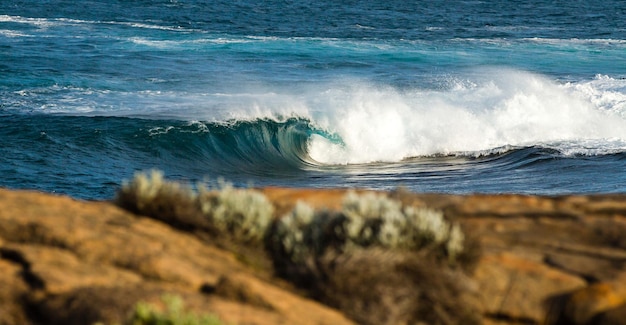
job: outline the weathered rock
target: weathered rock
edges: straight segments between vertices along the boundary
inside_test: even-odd
[[[233,254],[201,240],[192,234],[179,231],[161,222],[133,215],[108,203],[100,202],[83,202],[61,197],[31,192],[14,192],[0,189],[0,294],[0,324],[44,323],[49,324],[88,324],[98,321],[113,323],[123,321],[138,300],[157,301],[162,294],[169,293],[180,295],[192,310],[215,313],[226,322],[253,324],[347,324],[352,323],[338,312],[261,279],[270,279],[271,275],[266,271],[250,268],[238,260]],[[217,292],[222,294],[224,285],[218,286],[220,279],[234,279],[242,299],[227,295],[221,296],[206,288],[218,288]]]
[[[16,264],[0,259],[0,324],[23,324],[27,323],[26,312],[21,298],[28,292],[28,288],[23,279],[22,269],[20,265]]]
[[[612,195],[543,197],[520,195],[475,195],[465,196],[430,194],[415,194],[404,192],[393,195],[407,204],[424,205],[444,210],[446,215],[459,221],[467,235],[479,241],[482,248],[482,254],[471,277],[482,297],[481,305],[485,323],[499,324],[520,323],[563,323],[565,308],[564,301],[579,301],[572,297],[579,290],[588,290],[597,281],[605,281],[611,284],[612,291],[616,297],[622,297],[616,288],[619,276],[626,268],[626,195]],[[569,310],[576,310],[588,320],[612,314],[606,309],[618,306],[620,298],[602,302],[605,297],[589,295],[588,303],[570,303]],[[322,194],[309,195],[312,190],[305,191],[280,189],[278,194],[273,193],[274,189],[267,189],[266,193],[275,200],[286,198],[288,202],[299,200],[318,206]],[[339,206],[341,201],[335,198],[330,200],[332,206]],[[601,307],[590,308],[594,303]]]
[[[539,323],[545,318],[546,313],[544,301],[550,297],[565,293],[585,286],[585,281],[579,277],[565,273],[538,262],[523,258],[511,253],[500,253],[493,255],[485,255],[478,264],[474,274],[474,279],[479,283],[484,312],[495,317],[502,316],[515,320]]]
[[[158,302],[160,296],[164,294],[164,290],[152,285],[143,283],[138,285],[118,286],[95,286],[83,287],[57,294],[47,294],[43,297],[31,297],[32,310],[36,316],[37,321],[50,325],[77,324],[93,324],[105,320],[111,324],[122,323],[132,312],[133,306],[139,301]],[[175,293],[180,295],[180,291]],[[173,293],[171,290],[166,292]]]
[[[598,282],[572,292],[557,299],[552,302],[552,314],[550,315],[556,324],[577,324],[581,325],[592,324],[610,324],[615,323],[617,315],[623,315],[622,306],[626,305],[626,273],[622,273],[617,276],[610,282]],[[622,324],[626,318],[622,318]]]
[[[274,278],[271,271],[201,238],[192,229],[178,230],[163,222],[131,214],[105,202],[85,202],[33,192],[0,190],[0,324],[87,324],[99,321],[115,323],[125,318],[138,300],[157,303],[165,292],[180,295],[191,310],[215,313],[228,324],[347,324],[352,323],[341,313],[302,296],[282,280]],[[443,277],[457,283],[453,293],[480,315],[486,324],[538,323],[555,324],[621,324],[626,313],[626,195],[606,195],[545,197],[519,195],[472,195],[464,196],[397,192],[390,195],[406,204],[426,206],[443,210],[447,216],[460,222],[470,245],[474,241],[481,246],[473,269],[457,269]],[[266,188],[261,191],[275,204],[277,217],[287,212],[300,200],[317,208],[340,209],[346,189],[327,190]],[[431,294],[419,282],[414,283],[432,303],[434,313],[441,312],[441,308],[453,308],[450,295]],[[363,256],[344,265],[337,265],[339,279],[359,270],[359,263],[371,264],[375,257]],[[368,277],[378,282],[363,284],[384,293],[384,271]],[[401,293],[395,298],[412,297],[411,292]],[[385,320],[402,318],[390,314]],[[352,289],[341,292],[348,298]],[[368,308],[354,305],[349,308]]]
[[[597,325],[623,325],[626,321],[626,303],[601,313],[595,316],[590,322],[590,324]]]
[[[577,275],[591,282],[601,281],[605,281],[613,279],[621,272],[614,262],[603,258],[592,256],[571,253],[553,252],[548,252],[545,256],[545,263],[556,268],[572,274]]]
[[[597,315],[612,309],[621,305],[625,302],[626,296],[616,290],[615,287],[608,283],[596,283],[575,292],[570,295],[567,300],[564,307],[563,314],[564,319],[573,324],[587,324]]]

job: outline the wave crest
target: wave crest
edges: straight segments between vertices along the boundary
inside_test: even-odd
[[[234,170],[239,170],[254,174],[264,174],[283,173],[292,170],[299,170],[308,166],[314,166],[318,163],[310,158],[308,151],[309,138],[314,137],[324,137],[331,141],[338,141],[331,134],[312,126],[308,119],[291,117],[280,121],[268,118],[248,120],[233,120],[225,122],[202,122],[196,121],[181,125],[161,124],[151,128],[147,132],[151,143],[166,151],[195,157],[204,162],[213,169]]]
[[[336,109],[327,111],[328,129],[338,134],[343,140],[341,147],[324,139],[311,139],[310,156],[317,161],[332,164],[339,164],[398,161],[411,157],[456,154],[471,155],[506,146],[525,147],[537,146],[559,150],[568,155],[613,153],[626,150],[626,125],[623,88],[616,86],[619,80],[598,79],[576,84],[559,84],[541,76],[530,73],[501,69],[495,69],[472,80],[451,81],[450,86],[442,90],[414,90],[402,91],[387,88],[363,87],[353,90],[340,90],[331,95],[328,106]]]

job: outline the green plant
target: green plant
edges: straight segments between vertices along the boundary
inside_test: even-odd
[[[154,170],[149,173],[137,173],[130,182],[125,182],[116,197],[117,204],[131,211],[158,219],[183,228],[198,228],[209,230],[218,235],[228,234],[240,241],[247,242],[257,242],[263,239],[273,216],[273,206],[266,197],[257,191],[250,189],[237,189],[225,182],[220,182],[216,188],[209,188],[204,184],[199,184],[197,192],[192,187],[175,182],[165,180],[161,171]]]
[[[186,311],[184,308],[182,299],[178,296],[170,295],[164,295],[161,299],[165,306],[165,310],[161,311],[153,304],[142,302],[137,303],[132,315],[126,324],[131,325],[221,325],[222,323],[215,315],[199,315]]]
[[[369,193],[359,195],[354,192],[348,192],[344,199],[342,211],[334,214],[327,211],[316,211],[299,201],[293,210],[278,221],[272,236],[274,247],[294,263],[301,263],[313,256],[323,254],[329,246],[342,252],[358,249],[363,249],[374,246],[389,249],[412,250],[416,251],[425,246],[433,246],[440,247],[452,261],[463,251],[464,236],[459,225],[446,220],[441,211],[420,207],[406,206],[381,194]]]
[[[341,211],[316,210],[299,201],[294,209],[275,222],[269,246],[277,271],[306,290],[314,297],[341,310],[360,324],[411,324],[423,322],[431,324],[447,324],[452,323],[475,324],[480,323],[474,311],[466,306],[458,276],[462,271],[455,267],[457,256],[464,252],[465,238],[459,225],[446,219],[441,211],[417,206],[405,205],[382,194],[369,192],[361,194],[349,191],[344,198]]]
[[[213,226],[221,231],[229,232],[237,238],[244,241],[260,241],[264,237],[269,225],[273,218],[274,207],[264,195],[256,191],[248,189],[236,189],[231,184],[220,182],[219,190],[215,191],[208,190],[203,186],[199,186],[200,190],[200,194],[198,197],[198,203],[202,212],[210,221]]]
[[[368,192],[360,194],[350,191],[345,195],[341,211],[317,210],[302,202],[297,202],[294,208],[280,219],[274,219],[274,206],[262,193],[251,189],[238,189],[222,181],[213,189],[201,183],[195,188],[164,180],[162,173],[153,170],[150,174],[138,173],[133,180],[124,184],[117,197],[118,204],[132,211],[159,219],[175,226],[193,230],[199,229],[226,241],[217,240],[234,251],[247,252],[246,257],[261,256],[259,243],[263,240],[276,271],[308,291],[311,296],[340,309],[359,323],[368,324],[414,323],[420,320],[435,324],[454,323],[478,323],[461,294],[464,289],[457,279],[461,279],[463,260],[474,256],[477,249],[470,237],[466,240],[459,224],[445,218],[442,211],[413,205],[408,193],[398,192],[395,199],[383,194]],[[159,320],[181,314],[182,305],[174,299],[170,301],[165,313],[160,313],[145,303],[137,305],[134,318],[152,321],[132,324],[176,324]]]
[[[117,193],[115,201],[120,206],[133,212],[165,221],[180,226],[199,222],[198,215],[198,210],[195,202],[197,195],[191,188],[180,183],[165,181],[162,171],[153,170],[148,173],[136,173],[134,177],[130,182],[126,181]]]

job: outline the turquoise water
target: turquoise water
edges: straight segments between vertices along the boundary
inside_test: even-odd
[[[83,1],[80,6],[71,1],[2,1],[0,12],[0,187],[44,190],[89,199],[111,198],[123,180],[140,170],[159,168],[170,178],[191,182],[222,177],[240,186],[357,187],[387,189],[402,186],[419,192],[548,194],[626,192],[626,4],[622,1],[440,1],[418,2],[318,1],[310,4],[292,1]]]

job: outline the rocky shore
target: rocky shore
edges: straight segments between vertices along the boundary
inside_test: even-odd
[[[323,299],[273,271],[272,261],[257,250],[232,242],[216,241],[200,227],[131,213],[110,202],[88,202],[43,193],[0,189],[0,324],[83,324],[123,322],[138,301],[159,303],[162,294],[177,294],[191,311],[214,313],[226,324],[343,324],[362,323],[358,316],[345,310],[365,307],[346,306],[343,300]],[[424,289],[418,301],[425,305],[421,313],[437,314],[436,323],[460,323],[460,319],[447,317],[445,310],[471,311],[471,321],[486,324],[624,324],[626,320],[626,195],[557,196],[553,197],[514,195],[470,195],[416,194],[403,192],[394,196],[404,204],[434,208],[459,224],[472,248],[471,261],[462,267],[420,268],[423,275],[445,273],[447,278],[437,290]],[[305,202],[314,209],[340,210],[347,190],[329,190],[267,188],[258,190],[273,204],[276,217],[294,208],[297,202]],[[370,273],[368,268],[358,266],[372,256],[358,256],[343,264],[346,274]],[[379,284],[357,283],[367,289],[383,291],[384,273],[370,275]],[[342,295],[363,293],[335,282],[331,289]],[[392,294],[393,301],[378,306],[395,306],[414,299]],[[393,319],[383,319],[380,323],[394,324]],[[325,298],[334,296],[326,289]],[[437,301],[451,299],[455,302]]]

